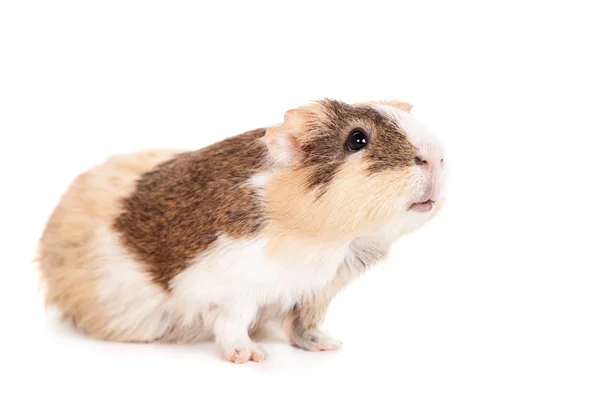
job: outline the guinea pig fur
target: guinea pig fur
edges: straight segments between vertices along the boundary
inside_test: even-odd
[[[351,104],[325,98],[286,112],[282,124],[239,134],[199,150],[187,151],[163,150],[116,155],[76,177],[53,210],[38,244],[39,267],[47,306],[55,306],[81,330],[98,339],[127,342],[194,342],[214,338],[226,359],[236,363],[265,360],[267,353],[253,340],[268,327],[275,328],[290,344],[309,351],[334,350],[342,345],[319,329],[331,300],[343,287],[384,258],[397,238],[424,225],[441,207],[445,176],[442,144],[412,116],[409,103],[388,101]]]

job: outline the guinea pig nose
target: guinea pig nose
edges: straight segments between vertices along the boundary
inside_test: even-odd
[[[427,161],[422,158],[418,156],[417,157],[416,155],[415,160],[416,165],[422,165],[427,164]]]

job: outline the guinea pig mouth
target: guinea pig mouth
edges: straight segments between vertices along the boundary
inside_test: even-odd
[[[413,203],[408,209],[414,211],[419,212],[428,212],[432,210],[433,209],[434,201],[430,199],[429,200],[422,202],[417,203]]]

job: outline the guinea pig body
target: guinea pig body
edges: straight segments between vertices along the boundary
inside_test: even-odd
[[[232,362],[263,361],[267,353],[251,339],[265,329],[276,327],[291,344],[311,351],[332,350],[342,345],[319,329],[331,299],[350,282],[387,255],[388,249],[399,237],[424,225],[440,207],[444,183],[443,150],[438,141],[409,114],[410,106],[404,103],[368,103],[352,105],[327,99],[287,112],[283,124],[238,135],[197,151],[152,151],[116,156],[76,177],[52,213],[39,243],[39,268],[45,284],[47,304],[55,305],[83,331],[103,340],[143,342],[193,342],[214,337],[226,358]]]

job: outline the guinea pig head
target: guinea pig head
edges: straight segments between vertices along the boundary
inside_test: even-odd
[[[376,102],[352,104],[327,99],[287,111],[282,124],[267,129],[265,140],[274,165],[274,173],[265,190],[265,203],[270,216],[286,228],[312,236],[325,237],[340,237],[372,234],[384,229],[414,230],[428,221],[441,205],[445,178],[443,147],[429,130],[412,116],[410,104],[399,102]]]

